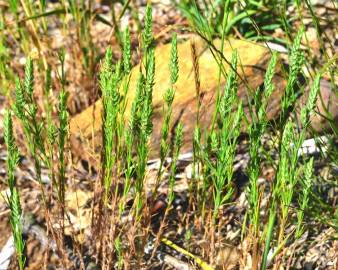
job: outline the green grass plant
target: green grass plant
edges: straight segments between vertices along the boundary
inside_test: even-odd
[[[238,33],[244,38],[253,40],[268,41],[274,40],[279,42],[283,42],[283,40],[272,37],[269,33],[275,29],[283,27],[283,23],[287,22],[286,18],[283,11],[289,6],[292,1],[282,1],[282,2],[273,0],[265,1],[245,1],[247,2],[229,0],[227,1],[218,1],[211,3],[202,4],[194,0],[187,0],[183,1],[180,1],[177,5],[189,22],[195,32],[202,34],[210,40],[215,36],[228,36],[234,33]]]
[[[297,212],[297,228],[295,234],[296,239],[301,237],[301,236],[304,232],[304,223],[303,225],[304,217],[305,213],[304,212],[309,203],[309,196],[311,191],[313,178],[313,163],[314,161],[312,157],[305,165],[304,176],[304,181],[302,182],[303,190],[302,194],[299,200],[299,203],[300,207]]]
[[[289,71],[287,85],[285,90],[285,94],[282,101],[282,109],[280,118],[281,124],[281,129],[283,129],[286,123],[288,116],[290,112],[290,109],[294,104],[298,95],[296,92],[296,83],[298,80],[298,76],[300,75],[301,69],[305,61],[303,52],[301,51],[300,46],[302,35],[303,37],[304,30],[302,27],[298,32],[291,48],[290,55],[289,60],[290,58]]]
[[[25,77],[22,83],[17,77],[15,90],[16,98],[14,109],[15,115],[19,118],[22,124],[30,153],[34,160],[35,169],[37,177],[39,183],[42,183],[41,174],[41,167],[44,162],[47,162],[46,158],[46,154],[44,142],[44,136],[43,132],[44,128],[44,123],[37,118],[38,114],[38,106],[35,99],[34,94],[34,77],[33,64],[32,60],[28,57],[25,69]]]
[[[163,98],[164,98],[165,104],[163,108],[164,120],[162,128],[162,132],[160,148],[160,163],[155,186],[154,191],[154,196],[156,196],[158,186],[160,183],[163,172],[163,166],[166,159],[169,153],[170,149],[170,145],[168,141],[169,132],[171,127],[172,106],[175,96],[175,83],[177,82],[179,70],[178,66],[177,43],[177,37],[174,33],[172,37],[171,49],[170,62],[169,66],[170,74],[170,81],[171,85],[166,91]]]
[[[4,126],[4,136],[8,154],[7,159],[8,184],[10,193],[7,196],[7,202],[9,206],[10,212],[10,222],[12,230],[19,269],[22,270],[25,268],[26,257],[24,253],[25,249],[25,242],[23,238],[23,223],[19,192],[15,182],[15,177],[14,173],[19,160],[19,152],[15,142],[13,131],[13,125],[11,112],[7,109],[5,113]]]
[[[241,102],[239,102],[237,95],[238,86],[236,74],[232,69],[229,73],[222,97],[221,97],[218,110],[219,114],[218,128],[219,132],[212,133],[211,138],[211,153],[215,153],[216,157],[214,165],[210,158],[206,164],[210,167],[212,182],[214,189],[213,199],[214,201],[214,206],[213,217],[215,223],[218,216],[218,212],[222,205],[230,199],[234,192],[232,180],[233,176],[233,165],[237,147],[237,142],[240,131],[240,126],[243,115],[243,110]],[[231,64],[237,70],[237,51],[234,51]]]
[[[142,34],[142,46],[144,50],[144,61],[145,71],[143,87],[139,92],[140,106],[137,118],[139,122],[139,139],[136,146],[137,159],[136,166],[136,174],[137,176],[135,184],[136,192],[136,203],[135,207],[136,213],[136,221],[138,222],[140,218],[140,212],[144,205],[143,189],[144,185],[147,161],[148,160],[149,148],[148,142],[153,129],[152,118],[153,109],[152,106],[152,94],[154,82],[155,66],[155,59],[153,43],[152,28],[152,8],[148,3],[146,10],[144,30]]]
[[[262,159],[260,155],[262,147],[262,138],[267,127],[268,122],[266,112],[269,99],[274,89],[272,82],[272,79],[274,75],[277,58],[277,54],[273,54],[272,58],[267,69],[265,77],[263,94],[257,89],[254,101],[255,103],[255,111],[251,115],[251,123],[249,127],[250,147],[249,151],[250,159],[248,167],[249,185],[247,191],[247,195],[249,203],[249,208],[247,212],[250,225],[248,234],[249,233],[253,240],[252,253],[253,251],[253,268],[258,268],[258,241],[260,229],[260,214],[261,192],[258,185],[258,179],[261,172],[261,165]],[[269,247],[269,242],[265,244]],[[274,221],[270,220],[271,224]],[[274,210],[274,207],[270,208]]]
[[[51,69],[49,66],[46,71],[45,78],[45,85],[44,89],[45,93],[44,94],[45,100],[44,105],[44,109],[46,113],[46,120],[47,140],[46,149],[48,161],[47,164],[49,171],[49,176],[52,186],[52,190],[59,185],[55,181],[56,177],[55,173],[55,169],[53,165],[55,156],[54,151],[57,138],[58,134],[58,130],[56,125],[53,120],[53,109],[51,97],[52,93],[52,86]],[[51,198],[52,194],[49,194]],[[50,197],[48,201],[51,201]]]
[[[117,87],[118,81],[118,71],[114,72],[112,64],[112,52],[111,48],[108,48],[106,53],[104,62],[101,69],[100,78],[100,84],[102,92],[103,112],[103,142],[104,146],[103,161],[103,180],[105,193],[104,198],[104,203],[106,207],[110,200],[110,192],[112,176],[112,170],[116,160],[115,154],[113,152],[115,149],[115,140],[117,125],[117,117],[120,99]]]
[[[59,108],[59,119],[60,123],[59,130],[58,146],[59,154],[58,152],[59,164],[59,169],[58,167],[59,175],[59,181],[58,185],[59,193],[59,200],[64,208],[65,198],[66,175],[65,152],[65,150],[68,132],[68,113],[66,109],[67,95],[67,94],[63,88],[60,93],[59,100],[60,101]]]

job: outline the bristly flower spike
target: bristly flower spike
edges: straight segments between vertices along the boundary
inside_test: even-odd
[[[150,3],[148,3],[146,8],[145,21],[143,36],[143,45],[145,49],[148,49],[152,43],[153,42],[152,25],[152,8]]]
[[[131,46],[130,33],[128,27],[127,27],[124,34],[123,51],[123,66],[125,74],[129,74],[131,71]]]
[[[25,66],[25,70],[24,87],[25,91],[32,102],[33,99],[34,83],[33,64],[31,58],[28,58]]]
[[[177,42],[177,34],[174,32],[172,36],[171,50],[170,61],[170,80],[172,85],[173,85],[177,82],[178,78],[179,69],[178,65],[178,61]]]
[[[10,191],[10,194],[8,198],[8,203],[10,210],[10,221],[12,229],[14,241],[15,249],[16,250],[19,267],[20,270],[24,269],[26,259],[24,255],[24,250],[25,244],[23,239],[22,230],[22,213],[20,201],[19,194],[15,186],[15,181],[14,172],[18,162],[19,158],[19,153],[17,147],[15,143],[13,132],[13,125],[11,113],[10,111],[6,110],[5,114],[4,125],[4,135],[5,141],[7,148],[7,161],[8,183]]]

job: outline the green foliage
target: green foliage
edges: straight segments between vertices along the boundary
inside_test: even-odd
[[[291,149],[291,144],[294,140],[294,132],[291,121],[288,121],[285,127],[285,130],[283,134],[281,145],[282,145],[280,159],[279,169],[277,175],[277,188],[278,192],[276,195],[279,199],[281,203],[282,217],[285,221],[288,215],[288,208],[290,204],[292,198],[295,182],[296,181],[295,174],[295,169],[291,161],[294,154],[295,148]]]
[[[16,82],[15,89],[16,100],[14,108],[14,111],[17,117],[21,120],[23,120],[25,117],[25,107],[26,101],[21,83],[18,77],[17,77],[15,81]]]
[[[5,142],[7,149],[7,161],[8,183],[10,190],[10,194],[8,198],[8,202],[10,210],[10,221],[12,229],[19,267],[20,270],[24,270],[26,259],[24,253],[25,244],[23,239],[22,224],[22,213],[19,194],[17,188],[16,188],[14,172],[19,160],[19,153],[15,141],[13,131],[13,126],[11,112],[6,110],[5,114],[4,125],[4,134]]]
[[[120,238],[116,238],[114,244],[118,259],[118,269],[122,269],[123,263],[122,247],[122,243]]]
[[[20,120],[23,125],[24,130],[25,134],[32,157],[35,159],[35,164],[37,172],[41,171],[40,170],[41,162],[46,162],[45,157],[45,147],[43,141],[44,122],[38,120],[37,116],[38,110],[38,106],[35,99],[34,94],[34,73],[33,64],[32,60],[28,58],[26,63],[25,70],[25,75],[23,84],[17,77],[16,82],[16,87],[15,91],[16,95],[16,100],[14,106],[14,111],[16,115]]]
[[[123,52],[123,60],[124,72],[127,74],[129,74],[131,70],[131,48],[130,33],[128,28],[126,28],[124,35]]]
[[[14,171],[19,159],[19,153],[17,147],[15,143],[15,140],[13,132],[13,125],[12,116],[10,111],[6,110],[5,114],[4,123],[4,137],[8,155],[7,162],[8,179],[8,183],[12,193],[13,190],[15,186],[15,180]]]
[[[29,100],[31,101],[33,100],[34,82],[33,67],[33,63],[31,59],[29,58],[28,58],[25,66],[25,70],[24,87],[25,91]]]
[[[18,11],[18,9],[19,1],[17,0],[9,0],[9,6],[12,13],[16,15]]]
[[[297,98],[297,94],[295,90],[297,81],[303,66],[304,62],[304,55],[300,48],[300,44],[304,31],[303,26],[298,32],[293,43],[289,57],[290,61],[289,66],[290,66],[287,84],[285,91],[285,94],[282,101],[281,125],[284,126],[290,109],[294,104]]]
[[[45,11],[46,7],[46,0],[40,0],[40,4],[42,12],[43,11]]]
[[[137,84],[136,95],[132,105],[130,125],[133,131],[135,131],[134,138],[137,137],[135,148],[137,158],[136,165],[136,178],[135,182],[136,196],[135,200],[136,200],[135,209],[136,221],[139,222],[141,211],[144,205],[143,188],[149,151],[149,147],[148,143],[153,130],[153,125],[152,121],[153,109],[152,99],[155,73],[155,59],[154,48],[152,45],[153,40],[152,29],[152,9],[150,4],[148,3],[146,8],[146,12],[144,25],[144,29],[142,37],[142,45],[144,52],[144,57],[145,75],[141,73]]]
[[[178,61],[177,42],[177,35],[175,32],[172,36],[171,48],[170,63],[170,81],[173,86],[176,82],[177,82],[179,70]]]
[[[53,122],[52,119],[52,110],[53,110],[51,102],[50,97],[52,90],[52,86],[51,69],[50,67],[46,70],[45,81],[45,97],[46,95],[45,102],[46,119],[47,131],[47,136],[48,144],[50,149],[50,153],[49,154],[51,158],[53,151],[53,146],[55,142],[58,132],[57,128]],[[52,161],[49,163],[52,164]]]
[[[316,100],[320,89],[320,82],[321,76],[322,75],[318,74],[315,79],[313,83],[313,85],[309,93],[308,101],[307,102],[306,106],[301,109],[301,123],[305,129],[309,124],[310,114],[314,109],[316,104]]]
[[[168,205],[170,206],[174,200],[175,196],[174,194],[175,176],[176,178],[177,163],[180,151],[183,141],[183,126],[180,122],[176,127],[175,134],[174,151],[171,166],[171,168],[169,180],[169,186],[168,201]]]
[[[271,59],[266,72],[264,81],[264,85],[263,98],[262,96],[263,101],[261,103],[259,96],[259,91],[257,91],[256,99],[255,102],[258,107],[256,107],[256,111],[258,111],[258,113],[257,117],[260,121],[260,123],[255,122],[255,124],[261,124],[261,130],[264,131],[266,127],[267,122],[266,111],[267,106],[271,95],[274,90],[274,86],[272,80],[275,73],[275,69],[277,61],[277,54],[274,52]]]
[[[58,185],[59,193],[59,197],[60,201],[64,206],[65,200],[65,184],[66,179],[65,172],[66,167],[65,160],[65,150],[66,142],[68,131],[68,123],[67,100],[67,96],[66,90],[62,89],[59,96],[59,112],[58,114],[60,126],[59,127],[59,138],[58,142],[59,158],[59,187]],[[54,130],[51,130],[49,136],[50,140],[52,138]]]
[[[255,99],[254,98],[256,114],[251,115],[252,121],[249,127],[250,147],[249,153],[250,155],[250,160],[248,168],[250,183],[247,195],[248,195],[250,208],[250,219],[254,225],[256,231],[258,230],[259,220],[258,214],[259,208],[259,194],[257,182],[259,177],[260,171],[261,158],[259,152],[262,146],[261,140],[264,133],[266,129],[267,123],[267,119],[266,112],[269,99],[273,91],[274,87],[272,81],[275,72],[276,60],[276,54],[273,54],[272,58],[270,61],[265,77],[264,84],[263,97],[259,96],[260,93],[257,89]]]
[[[116,161],[116,157],[113,152],[114,149],[116,152],[116,146],[115,142],[117,126],[117,117],[119,109],[120,97],[118,90],[118,86],[120,78],[119,72],[120,67],[118,63],[115,67],[115,72],[113,72],[112,55],[112,51],[110,47],[106,50],[105,60],[102,65],[100,75],[100,85],[102,93],[103,113],[103,137],[104,149],[103,164],[104,174],[103,179],[105,191],[104,201],[107,206],[109,198],[109,194],[112,182],[112,169]]]
[[[237,32],[247,39],[258,40],[270,40],[275,38],[269,34],[275,29],[283,27],[283,18],[285,22],[285,8],[292,1],[287,1],[281,2],[273,0],[263,1],[236,1],[232,0],[208,2],[204,1],[199,2],[192,0],[185,0],[177,2],[177,7],[181,10],[182,14],[186,17],[192,28],[196,32],[202,35],[211,41],[214,36],[221,36],[223,35],[228,36]],[[282,40],[275,39],[279,42]]]
[[[232,106],[235,104],[237,91],[238,89],[237,75],[235,71],[236,71],[237,67],[237,57],[238,59],[237,51],[234,51],[232,55],[232,59],[231,64],[232,68],[230,69],[229,74],[227,78],[226,85],[224,91],[223,96],[221,99],[219,107],[220,121],[219,125],[220,129],[222,127],[222,123],[228,116],[231,112]]]
[[[183,15],[187,18],[192,27],[195,32],[202,34],[208,38],[208,41],[212,39],[213,34],[215,34],[214,29],[209,23],[205,14],[201,14],[201,10],[196,2],[197,1],[192,1],[186,0],[188,1],[182,1],[178,2],[178,8],[182,11]]]
[[[137,82],[135,98],[134,98],[131,109],[131,115],[129,123],[130,128],[133,132],[134,136],[137,138],[140,132],[140,117],[141,109],[143,106],[143,98],[144,94],[143,92],[145,80],[144,75],[140,72]]]
[[[169,65],[171,86],[166,91],[164,95],[164,100],[165,104],[163,108],[164,119],[162,127],[162,132],[160,148],[160,166],[155,187],[155,193],[156,193],[162,174],[162,170],[165,159],[169,152],[169,147],[170,145],[168,141],[168,137],[170,129],[171,120],[172,112],[172,105],[174,100],[175,94],[175,90],[174,85],[177,81],[178,77],[178,72],[179,68],[178,63],[177,47],[177,43],[176,34],[173,34],[172,38],[171,47],[170,63]],[[176,131],[180,131],[179,129]]]
[[[304,231],[304,227],[303,222],[305,213],[304,212],[308,206],[309,204],[309,196],[311,191],[313,178],[313,167],[314,159],[312,158],[305,164],[304,181],[302,181],[302,185],[303,189],[299,201],[300,208],[297,211],[297,228],[295,233],[295,237],[298,238],[302,235]]]
[[[263,146],[262,142],[262,138],[266,130],[268,121],[266,113],[269,100],[274,88],[272,81],[275,71],[277,56],[274,52],[268,66],[264,81],[264,87],[262,93],[257,88],[254,98],[254,111],[250,111],[251,121],[248,130],[250,141],[250,146],[249,150],[250,160],[248,166],[249,185],[246,191],[249,204],[249,208],[247,211],[248,218],[251,225],[249,228],[248,234],[252,236],[254,242],[259,238],[260,222],[260,192],[258,184],[258,179],[261,172],[262,154],[261,154]],[[273,233],[276,207],[273,201],[269,211],[269,217],[267,227],[267,235],[262,260],[261,269],[265,269],[267,257]],[[257,248],[254,244],[252,248],[253,255],[255,253],[254,265],[258,264],[257,259]]]
[[[153,111],[152,104],[152,95],[154,83],[155,69],[155,59],[154,50],[153,48],[148,51],[147,56],[147,60],[148,60],[146,68],[145,84],[144,93],[145,94],[143,102],[143,109],[141,113],[141,137],[143,136],[145,140],[144,143],[147,139],[151,135],[153,126],[152,121],[152,115]]]
[[[297,211],[297,219],[295,220],[290,216],[289,212],[292,201],[295,196],[295,192],[296,187],[299,183],[299,177],[301,169],[298,165],[300,157],[300,149],[305,139],[306,129],[308,127],[310,114],[313,111],[319,89],[319,85],[320,75],[318,75],[315,80],[306,105],[301,112],[301,120],[303,127],[302,131],[295,130],[293,122],[289,119],[286,123],[284,130],[283,129],[280,150],[280,156],[277,171],[276,183],[273,189],[273,201],[279,206],[281,214],[278,238],[278,245],[283,246],[285,245],[285,238],[290,236],[285,236],[286,229],[289,223],[293,222],[297,222],[297,229],[294,235],[295,239],[299,238],[303,229],[301,224],[303,219],[303,215],[300,211],[304,212],[307,206],[309,193],[311,186],[311,182],[313,166],[313,161],[308,162],[305,166],[305,172],[306,184],[301,197],[301,209]],[[297,39],[295,43],[299,42]]]
[[[148,3],[146,9],[145,17],[143,35],[142,33],[143,48],[147,50],[151,45],[153,41],[152,24],[152,9],[151,4]]]
[[[241,102],[239,102],[237,95],[238,86],[236,73],[238,56],[236,49],[232,56],[232,60],[231,64],[233,68],[229,72],[225,88],[220,100],[218,111],[219,111],[219,131],[211,133],[210,137],[211,145],[211,153],[215,153],[216,157],[215,162],[211,162],[211,156],[206,163],[211,173],[212,182],[214,189],[213,200],[214,198],[214,222],[218,216],[218,212],[221,206],[230,199],[234,192],[232,183],[233,171],[233,165],[237,147],[237,140],[240,133],[240,126],[243,115],[243,110]]]

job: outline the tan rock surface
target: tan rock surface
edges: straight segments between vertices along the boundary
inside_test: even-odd
[[[196,119],[196,95],[193,68],[191,57],[190,41],[186,41],[178,45],[179,68],[179,77],[176,87],[177,87],[175,99],[173,105],[173,123],[180,121],[184,123],[184,143],[182,151],[186,151],[192,148],[191,141]],[[271,57],[271,52],[266,48],[257,44],[246,41],[232,39],[225,42],[223,53],[225,58],[230,60],[233,49],[238,49],[239,63],[238,72],[241,77],[245,79],[250,89],[255,89],[263,83],[265,70]],[[208,128],[211,122],[215,102],[218,77],[218,66],[212,54],[203,41],[199,38],[195,38],[195,42],[199,58],[199,63],[201,90],[202,105],[201,110],[201,124],[202,128]],[[154,131],[151,141],[152,152],[151,157],[157,157],[159,150],[159,145],[161,136],[162,116],[163,95],[169,86],[169,69],[170,43],[156,48],[155,53],[156,65],[155,76],[155,84],[153,94],[154,115],[153,119]],[[94,104],[73,118],[70,123],[70,130],[75,147],[81,156],[84,152],[80,150],[86,140],[91,147],[90,139],[94,134],[94,146],[98,151],[101,138],[100,134],[101,126],[101,115],[102,105],[100,99]],[[268,116],[271,120],[278,115],[280,102],[285,86],[285,81],[281,76],[276,75],[274,79],[275,89],[268,106]],[[138,77],[139,65],[133,68],[128,96],[128,103],[126,112],[127,118],[130,111],[130,107],[134,97],[137,77]],[[251,95],[248,89],[241,81],[238,93],[246,105]],[[220,41],[215,39],[214,44],[216,48],[220,49]],[[222,77],[221,82],[222,90],[226,80]],[[226,71],[230,67],[224,63]],[[281,70],[277,67],[277,73]],[[81,143],[75,142],[80,139]]]

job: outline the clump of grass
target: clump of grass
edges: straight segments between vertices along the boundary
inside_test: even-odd
[[[118,137],[121,138],[124,134],[124,150],[119,150],[123,152],[118,158],[123,159],[126,167],[125,172],[125,180],[122,197],[119,204],[119,214],[120,218],[125,209],[125,205],[127,197],[131,187],[132,174],[133,168],[133,157],[132,153],[133,149],[133,139],[132,130],[125,126],[125,122],[124,115],[126,107],[127,99],[126,97],[129,90],[129,84],[131,76],[131,48],[130,33],[127,27],[124,33],[123,52],[123,67],[126,79],[125,77],[123,87],[123,91],[124,97],[122,103],[121,119],[119,127],[119,133]]]
[[[313,112],[319,90],[320,75],[318,74],[310,91],[309,97],[306,106],[301,109],[301,124],[303,129],[300,131],[295,130],[293,122],[289,119],[287,121],[282,136],[279,161],[277,171],[276,181],[273,187],[271,205],[269,215],[268,233],[267,234],[269,239],[271,237],[274,229],[273,225],[277,215],[278,226],[277,239],[277,248],[272,257],[275,258],[274,269],[276,269],[280,266],[283,254],[282,251],[286,244],[286,242],[293,236],[296,240],[300,235],[300,230],[301,222],[303,217],[298,212],[296,220],[292,220],[290,216],[290,206],[295,195],[294,191],[299,181],[300,169],[299,164],[299,150],[305,138],[306,131],[309,125],[310,114]],[[285,235],[288,224],[293,222],[295,222],[298,229],[294,232]],[[265,269],[266,263],[267,250],[269,246],[267,241],[263,258],[262,269]],[[308,163],[306,171],[308,178],[311,170]],[[305,211],[305,208],[309,206],[302,203],[301,207],[302,207],[301,211]],[[307,194],[302,196],[303,200],[309,195]],[[310,186],[307,186],[305,189],[309,190]]]
[[[29,150],[34,162],[37,179],[43,191],[42,184],[41,171],[41,167],[43,163],[47,163],[46,153],[45,149],[44,140],[44,122],[38,120],[38,106],[35,99],[34,94],[34,77],[33,64],[32,60],[28,57],[25,69],[25,77],[22,83],[17,77],[15,90],[16,98],[14,109],[15,114],[21,121]],[[45,198],[44,200],[45,206],[46,204]]]
[[[282,3],[274,0],[270,1],[248,1],[244,2],[238,1],[229,1],[231,0],[209,3],[206,1],[198,2],[190,0],[184,0],[186,1],[181,1],[176,4],[182,13],[184,17],[186,17],[192,29],[199,34],[205,36],[210,42],[214,36],[221,36],[223,32],[225,36],[229,36],[235,34],[239,35],[247,39],[256,41],[258,40],[269,41],[271,40],[280,42],[284,42],[284,40],[272,37],[270,32],[283,26],[283,19],[281,19],[282,15],[285,15],[285,9],[289,3],[283,2]]]
[[[104,259],[102,263],[103,267],[108,267],[111,265],[112,255],[114,245],[110,246],[109,242],[114,242],[115,234],[113,229],[114,223],[110,223],[110,220],[115,216],[107,214],[110,205],[113,209],[117,200],[117,174],[116,169],[118,164],[117,159],[119,148],[119,144],[118,143],[120,139],[119,128],[120,123],[118,118],[120,109],[121,97],[119,90],[120,83],[122,79],[122,63],[118,62],[114,67],[112,60],[112,52],[111,48],[108,48],[105,56],[104,62],[102,63],[100,75],[100,85],[102,92],[102,100],[103,106],[102,119],[102,133],[103,145],[101,161],[102,169],[102,180],[101,182],[103,187],[102,206],[100,203],[99,207],[103,207],[99,212],[99,220],[102,221],[97,223],[99,234],[101,252],[100,250],[98,255]]]
[[[301,113],[301,122],[303,129],[299,132],[294,130],[292,122],[289,120],[286,125],[282,139],[282,145],[280,161],[277,173],[277,178],[275,194],[281,204],[281,224],[279,230],[278,244],[283,245],[285,229],[286,224],[290,218],[288,212],[294,193],[294,189],[299,179],[299,169],[297,169],[297,164],[299,160],[299,150],[305,139],[306,129],[309,125],[310,115],[314,108],[319,90],[320,75],[318,74],[310,91],[308,100],[305,107],[302,108]]]
[[[285,91],[285,95],[283,96],[282,103],[282,108],[280,116],[280,125],[282,131],[287,121],[287,119],[291,109],[294,105],[298,95],[296,91],[297,83],[302,67],[304,63],[304,55],[300,48],[301,39],[304,32],[304,28],[301,28],[298,32],[292,45],[289,60],[290,61],[289,65],[290,69],[289,70],[288,79]]]
[[[118,71],[113,72],[112,57],[112,52],[111,48],[108,48],[106,53],[104,62],[101,69],[100,78],[100,84],[102,91],[103,113],[103,145],[104,143],[103,152],[104,150],[103,159],[103,180],[105,193],[104,197],[104,201],[105,207],[109,203],[111,184],[112,175],[112,171],[116,158],[113,152],[115,148],[115,140],[117,125],[117,117],[120,99],[117,87],[118,79]]]
[[[39,109],[34,91],[34,69],[33,62],[29,57],[26,63],[24,80],[16,79],[16,85],[15,89],[16,99],[14,105],[14,113],[21,122],[28,147],[29,153],[34,162],[35,176],[41,191],[42,199],[47,225],[59,247],[62,254],[65,255],[63,244],[64,230],[65,203],[66,169],[65,149],[68,135],[68,116],[66,103],[67,99],[67,94],[65,90],[64,54],[58,55],[61,62],[61,73],[59,76],[62,87],[59,98],[59,123],[58,127],[52,122],[52,108],[46,103],[46,118],[39,116]],[[42,180],[42,168],[45,166],[50,169],[49,173],[51,184],[55,184],[55,188],[57,192],[57,196],[60,207],[60,222],[62,230],[60,234],[54,234],[54,229],[50,226],[50,211],[49,207],[52,203],[53,193],[47,198],[46,193],[45,184]],[[58,141],[58,181],[54,183],[55,172],[54,171],[54,144]],[[45,89],[47,95],[50,94],[51,83],[50,82],[50,71],[47,70]],[[66,267],[66,259],[64,256],[62,262]],[[49,102],[49,98],[47,98],[47,103]]]
[[[247,213],[250,223],[248,234],[251,240],[252,245],[251,247],[253,259],[252,264],[253,269],[258,269],[260,264],[260,269],[266,269],[267,257],[273,237],[276,223],[278,224],[277,243],[278,248],[272,257],[278,256],[273,268],[277,270],[282,258],[281,251],[292,234],[285,236],[285,231],[290,221],[290,206],[294,195],[294,191],[298,183],[299,171],[298,163],[299,157],[298,152],[304,140],[307,127],[308,127],[310,114],[314,109],[316,97],[318,93],[320,76],[316,77],[313,88],[311,89],[307,105],[301,111],[301,125],[304,129],[298,133],[293,127],[292,120],[289,119],[290,111],[292,111],[297,95],[295,91],[296,83],[303,61],[303,55],[299,47],[303,30],[301,29],[298,34],[292,47],[290,59],[291,66],[285,94],[282,101],[282,108],[280,125],[282,136],[280,143],[280,156],[277,170],[276,183],[273,185],[272,198],[269,205],[267,223],[264,225],[266,233],[261,235],[261,221],[260,204],[263,192],[258,185],[258,178],[261,172],[261,165],[262,159],[261,154],[263,146],[261,140],[267,128],[267,123],[266,110],[269,98],[273,90],[272,78],[276,64],[276,55],[274,54],[270,62],[265,78],[263,96],[261,96],[260,91],[256,91],[254,111],[251,112],[251,116],[252,122],[249,128],[250,146],[250,160],[248,168],[248,172],[250,183],[247,192],[249,204],[249,210]],[[259,261],[261,246],[261,240],[265,239],[265,244],[261,264]]]
[[[163,165],[168,154],[170,149],[169,147],[170,145],[168,142],[168,137],[170,129],[171,120],[172,112],[172,106],[175,96],[175,83],[177,82],[178,78],[179,69],[178,65],[177,44],[177,37],[175,32],[172,37],[171,49],[169,69],[170,69],[170,82],[171,86],[165,91],[164,97],[165,107],[163,107],[163,111],[164,119],[162,127],[162,133],[160,147],[160,163],[158,172],[157,179],[154,189],[154,196],[156,196],[157,190],[160,183],[163,171]]]
[[[4,125],[4,136],[7,149],[7,160],[8,184],[10,192],[7,198],[8,203],[10,210],[10,221],[13,234],[14,242],[19,268],[21,270],[25,269],[25,264],[26,258],[24,252],[25,247],[25,243],[23,237],[23,232],[22,211],[20,202],[20,198],[18,190],[16,186],[14,173],[19,160],[19,152],[15,143],[15,137],[14,139],[13,129],[12,116],[10,111],[6,110],[5,114]]]
[[[146,167],[149,151],[148,141],[153,130],[152,117],[153,112],[152,101],[152,94],[154,82],[155,68],[155,57],[153,44],[152,27],[152,10],[151,5],[147,4],[144,29],[142,36],[142,44],[144,51],[144,58],[145,72],[143,88],[139,93],[141,94],[138,98],[142,97],[140,101],[141,106],[137,118],[139,122],[139,139],[136,146],[137,160],[135,189],[136,187],[136,202],[135,206],[136,220],[138,223],[140,220],[140,212],[144,205],[145,198],[143,196],[143,186],[145,178]]]
[[[154,83],[155,63],[152,32],[151,6],[148,4],[145,21],[145,29],[142,36],[142,46],[144,54],[143,61],[145,73],[140,72],[136,90],[135,98],[132,103],[129,125],[125,127],[125,111],[128,100],[126,99],[131,75],[131,47],[129,30],[125,29],[123,44],[123,59],[114,65],[112,61],[112,49],[108,48],[100,73],[100,86],[102,91],[103,113],[103,122],[102,182],[104,189],[103,204],[105,210],[99,212],[99,218],[104,223],[97,222],[98,226],[108,225],[107,221],[111,220],[109,231],[102,227],[101,234],[101,246],[103,250],[99,252],[103,259],[105,267],[111,264],[112,257],[111,253],[115,250],[120,258],[124,255],[118,244],[114,245],[109,244],[121,242],[122,231],[115,236],[116,227],[120,225],[120,219],[124,211],[131,187],[133,187],[134,209],[134,228],[139,227],[146,205],[146,199],[144,195],[144,185],[149,149],[148,143],[152,130],[152,92]],[[124,173],[125,179],[122,195],[119,194],[118,185],[118,177],[120,173]],[[118,219],[114,218],[115,214],[108,211],[108,204],[113,210],[118,200]],[[107,230],[108,236],[104,236]]]
[[[210,175],[213,192],[213,222],[216,224],[220,208],[224,205],[225,202],[229,201],[234,192],[232,180],[233,176],[233,166],[237,145],[237,140],[240,133],[240,124],[242,120],[243,112],[242,105],[237,96],[238,85],[236,73],[237,65],[237,51],[233,51],[231,64],[234,70],[230,70],[225,87],[219,102],[215,109],[218,113],[218,128],[212,131],[209,139],[210,143],[209,150],[205,156],[206,160],[204,161],[207,167],[207,171]],[[214,162],[213,159],[213,155],[215,155]]]
[[[250,151],[249,149],[250,161],[248,167],[249,185],[247,191],[247,195],[249,203],[249,209],[247,213],[251,225],[248,232],[251,236],[253,240],[253,245],[252,249],[253,253],[253,267],[257,267],[258,263],[258,242],[260,227],[259,228],[260,220],[260,215],[259,217],[261,195],[258,185],[258,179],[261,172],[261,165],[262,159],[260,155],[260,151],[262,148],[262,137],[267,127],[267,119],[266,112],[269,99],[274,89],[272,81],[275,72],[275,68],[277,59],[277,55],[273,54],[272,58],[269,64],[265,77],[263,95],[257,88],[254,100],[255,104],[255,112],[251,112],[251,123],[248,130],[250,141]],[[268,242],[265,246],[269,246]]]

